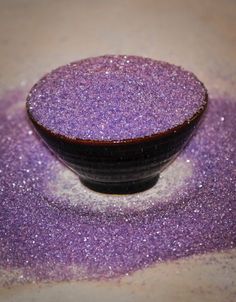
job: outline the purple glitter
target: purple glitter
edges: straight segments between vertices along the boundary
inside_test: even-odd
[[[151,203],[144,209],[118,207],[100,210],[87,206],[82,206],[83,199],[74,207],[68,207],[63,210],[59,209],[60,204],[66,207],[63,200],[65,196],[55,196],[49,184],[57,183],[58,171],[60,164],[34,134],[27,120],[24,108],[23,95],[19,93],[11,93],[0,99],[0,116],[1,120],[0,133],[0,196],[0,267],[7,272],[3,282],[27,282],[47,280],[64,280],[118,276],[142,268],[155,262],[189,256],[195,254],[232,248],[236,246],[235,175],[234,167],[235,163],[235,118],[236,104],[227,99],[210,99],[209,109],[197,133],[185,150],[176,161],[180,161],[191,168],[192,173],[184,182],[180,188],[176,189],[166,200],[165,195],[158,201],[158,195],[150,196]],[[107,196],[97,193],[93,193],[101,199]],[[65,180],[64,189],[69,185],[69,180]],[[134,199],[145,195],[133,194]],[[176,173],[182,173],[180,168]],[[169,191],[168,186],[164,193]],[[150,190],[143,194],[149,194]]]
[[[102,56],[83,60],[66,65],[55,70],[43,77],[32,89],[28,98],[28,108],[35,120],[53,132],[73,138],[100,140],[117,140],[141,137],[167,130],[178,125],[191,118],[206,103],[206,91],[203,85],[192,73],[174,65],[141,57],[129,56]]]

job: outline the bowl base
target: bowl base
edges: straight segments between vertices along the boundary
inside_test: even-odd
[[[101,193],[112,194],[131,194],[141,192],[146,190],[154,186],[156,183],[160,175],[156,175],[156,176],[140,180],[125,182],[101,182],[83,178],[80,177],[80,181],[88,188]]]

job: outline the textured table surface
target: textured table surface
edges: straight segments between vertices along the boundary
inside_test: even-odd
[[[0,91],[22,87],[29,87],[46,72],[58,66],[81,58],[105,54],[135,54],[168,61],[184,67],[194,72],[205,84],[211,95],[227,93],[233,95],[236,79],[236,2],[228,0],[203,1],[181,0],[163,1],[155,0],[111,1],[41,0],[0,0]],[[158,264],[118,280],[62,283],[56,284],[19,286],[9,289],[0,289],[0,301],[128,301],[235,301],[236,297],[235,283],[231,282],[236,278],[236,250],[228,252],[197,256],[177,261]]]

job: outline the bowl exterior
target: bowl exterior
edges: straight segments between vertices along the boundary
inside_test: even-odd
[[[144,139],[135,139],[125,142],[110,142],[98,144],[91,141],[87,143],[61,137],[52,133],[31,119],[37,131],[49,147],[65,164],[77,173],[84,184],[92,189],[102,192],[109,193],[131,193],[144,190],[152,186],[157,181],[159,173],[172,161],[183,148],[199,122],[202,114],[198,114],[193,120],[172,131],[169,131],[163,135],[156,135],[148,137]]]

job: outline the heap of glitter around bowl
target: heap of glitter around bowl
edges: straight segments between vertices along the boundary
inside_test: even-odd
[[[235,135],[235,123],[236,101],[226,98],[210,100],[208,111],[196,134],[177,160],[182,166],[174,171],[180,181],[183,172],[190,171],[181,186],[179,181],[174,181],[169,189],[170,182],[166,182],[161,195],[158,184],[149,191],[122,197],[117,196],[111,197],[100,194],[87,194],[77,181],[64,174],[64,168],[34,134],[28,123],[23,107],[25,102],[21,93],[11,93],[0,99],[0,116],[2,124],[0,128],[0,152],[1,156],[0,167],[0,247],[0,268],[2,273],[0,283],[7,284],[52,280],[56,281],[114,277],[121,276],[160,261],[175,259],[192,255],[236,248],[236,230],[235,191],[236,175],[234,171],[236,142]],[[140,209],[133,205],[139,201]],[[102,199],[109,205],[102,206]],[[75,197],[77,206],[73,205]]]
[[[163,132],[191,119],[206,103],[206,90],[201,82],[190,72],[171,64],[146,58],[131,56],[103,56],[83,60],[60,67],[43,77],[32,89],[27,99],[27,107],[30,114],[37,122],[52,132],[67,137],[88,140],[120,140],[137,138]]]

